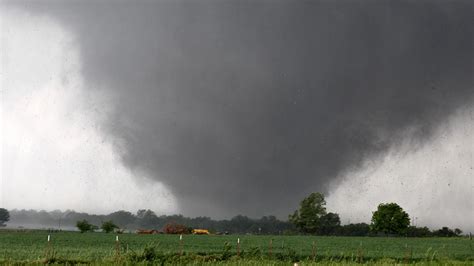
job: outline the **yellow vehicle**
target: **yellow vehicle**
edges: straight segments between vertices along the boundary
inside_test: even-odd
[[[201,235],[208,235],[210,234],[208,230],[206,229],[193,229],[192,232],[192,234]]]

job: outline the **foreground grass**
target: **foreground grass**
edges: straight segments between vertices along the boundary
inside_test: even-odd
[[[446,265],[458,266],[473,265],[472,262],[452,261],[442,261],[408,262],[399,262],[395,260],[388,259],[376,261],[358,262],[336,261],[327,260],[312,262],[314,261],[302,261],[298,262],[280,261],[262,259],[258,260],[254,259],[241,259],[237,260],[233,260],[216,262],[201,262],[197,261],[189,262],[183,262],[177,261],[165,263],[159,262],[124,262],[120,263],[112,261],[90,262],[83,262],[85,263],[62,261],[61,262],[47,263],[50,265],[141,265],[145,266],[154,265],[212,265],[221,266],[256,265],[267,265],[282,266],[295,265],[299,266],[314,265],[333,265],[337,266],[344,265],[414,265],[423,266]],[[13,266],[28,265],[45,265],[45,262],[41,261],[0,261],[0,265]]]
[[[199,265],[204,264],[227,265],[288,265],[297,261],[299,265],[328,264],[371,264],[376,265],[406,263],[425,265],[441,264],[446,265],[474,265],[472,242],[466,238],[421,238],[345,237],[283,236],[204,236],[184,235],[182,243],[177,235],[147,235],[125,234],[119,235],[120,243],[117,248],[114,234],[68,232],[50,233],[43,231],[32,231],[18,232],[3,230],[0,233],[0,263],[8,265],[37,264],[45,263],[68,264],[116,264],[133,265],[143,263],[162,264],[184,264]],[[51,243],[47,243],[47,234],[51,234]],[[240,238],[240,249],[237,248],[237,238]]]

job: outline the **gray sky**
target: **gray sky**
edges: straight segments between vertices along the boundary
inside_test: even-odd
[[[29,51],[42,43],[57,63],[50,71],[57,80],[58,99],[62,104],[54,113],[72,112],[77,120],[63,119],[78,128],[79,135],[92,134],[98,141],[83,152],[84,165],[65,167],[60,179],[76,174],[79,185],[82,176],[95,176],[79,195],[92,194],[91,188],[108,186],[97,180],[109,180],[121,194],[125,189],[118,184],[134,184],[136,193],[114,200],[129,208],[151,201],[158,201],[152,207],[165,211],[179,211],[189,215],[207,215],[225,217],[240,213],[255,216],[275,214],[285,218],[309,192],[320,191],[329,195],[336,212],[350,214],[349,200],[369,215],[379,201],[402,201],[409,195],[425,193],[426,186],[437,187],[434,196],[420,199],[420,204],[406,207],[414,212],[447,197],[445,190],[465,196],[448,206],[472,213],[472,152],[472,145],[473,65],[473,4],[469,1],[175,1],[144,2],[76,1],[63,4],[59,1],[3,2],[5,22],[1,32],[10,32],[15,26],[11,21],[19,18],[39,39],[24,48]],[[465,135],[465,141],[455,147],[455,154],[464,154],[459,160],[445,167],[453,169],[442,174],[433,170],[439,163],[435,159],[447,154],[444,150],[434,150],[426,147],[444,147],[439,133],[449,129],[452,144]],[[12,95],[24,100],[27,93],[12,92],[15,84],[9,81],[3,102],[6,120],[12,117],[10,104],[16,103]],[[5,175],[25,166],[20,163],[14,168],[4,163],[2,182],[15,186],[15,180]],[[8,58],[2,58],[2,65],[7,67],[7,80],[14,74],[10,63],[16,59],[7,46]],[[392,197],[373,196],[369,202],[363,191],[373,195],[394,187]],[[58,43],[55,38],[64,38],[56,54],[47,49]],[[79,151],[74,149],[62,163],[74,161]],[[103,164],[102,149],[106,149],[112,159]],[[444,180],[457,185],[456,190],[444,189]],[[56,27],[49,44],[43,34]],[[46,159],[45,164],[57,169],[58,163]],[[113,181],[110,176],[122,176],[129,181]],[[417,164],[409,165],[404,160],[417,157]],[[434,214],[421,214],[429,224]],[[3,195],[12,207],[19,202]],[[60,132],[66,125],[61,121],[55,125]],[[12,161],[12,152],[1,161]],[[351,213],[355,220],[366,217]],[[410,189],[422,181],[418,191]],[[81,173],[68,174],[72,167]],[[462,222],[468,225],[472,216]],[[470,186],[458,185],[470,181]],[[69,138],[78,139],[74,132]],[[64,146],[60,139],[55,145]]]

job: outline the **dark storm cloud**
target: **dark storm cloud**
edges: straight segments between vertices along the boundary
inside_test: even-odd
[[[80,47],[83,74],[91,89],[102,88],[114,101],[115,110],[104,126],[104,131],[113,138],[122,140],[120,150],[124,164],[130,168],[144,171],[170,188],[179,201],[181,210],[186,214],[222,216],[239,213],[258,215],[274,213],[284,215],[294,208],[301,198],[311,191],[325,191],[338,174],[384,152],[403,137],[414,138],[419,144],[429,138],[431,131],[459,107],[473,103],[473,4],[469,1],[203,1],[109,2],[76,1],[63,4],[56,2],[24,2],[16,5],[54,18],[75,34]]]

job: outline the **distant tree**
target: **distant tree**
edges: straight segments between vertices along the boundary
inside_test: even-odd
[[[330,212],[320,217],[320,228],[318,233],[321,235],[335,235],[340,226],[340,218],[338,214],[336,213],[332,213]]]
[[[364,223],[358,223],[356,224],[348,224],[340,227],[338,231],[338,235],[347,236],[369,236],[370,234],[370,227],[368,224]]]
[[[408,215],[398,204],[394,203],[389,203],[385,204],[380,204],[377,209],[377,211],[373,212],[371,228],[377,232],[382,232],[386,234],[400,234],[404,233],[410,224],[410,219]]]
[[[257,227],[256,233],[261,234],[278,234],[279,221],[278,220],[275,216],[271,215],[269,216],[264,216],[260,219],[255,222],[257,223],[254,223]]]
[[[442,227],[442,228],[433,232],[433,235],[440,237],[450,237],[459,236],[462,232],[461,230],[457,228],[453,230],[448,227]]]
[[[122,211],[117,211],[107,215],[107,219],[112,220],[116,223],[119,227],[124,228],[128,226],[132,226],[135,221],[138,218],[131,213],[126,211],[120,210]]]
[[[454,232],[456,236],[460,236],[462,234],[462,230],[458,229],[460,228],[456,228],[455,227]]]
[[[89,223],[88,221],[84,219],[85,220],[77,221],[76,226],[79,230],[82,233],[90,231],[94,231],[94,230],[98,229],[98,227]]]
[[[111,220],[107,221],[106,221],[102,223],[101,228],[104,232],[109,233],[113,231],[114,231],[114,229],[120,228]]]
[[[423,227],[409,226],[406,231],[406,235],[410,237],[427,237],[432,236],[432,232],[427,227]]]
[[[136,218],[142,219],[146,214],[146,213],[151,211],[152,210],[141,209],[139,211],[138,209],[136,216],[138,217]]]
[[[294,224],[299,231],[304,233],[313,234],[317,233],[321,226],[321,219],[326,213],[325,203],[324,195],[320,193],[311,193],[308,197],[304,198],[300,203],[300,208],[291,215],[289,215],[289,221]]]
[[[7,224],[4,224],[10,220],[10,215],[7,209],[1,208],[0,209],[0,227],[5,227],[6,225]]]
[[[253,220],[246,216],[242,215],[238,215],[236,216],[235,216],[229,221],[228,226],[229,226],[227,231],[229,231],[232,233],[240,233],[249,232],[249,230],[259,231],[258,230],[258,226],[251,228],[255,223]]]
[[[150,210],[146,210],[142,209],[137,212],[138,224],[140,227],[145,228],[156,228],[158,227],[159,219],[154,212]]]

